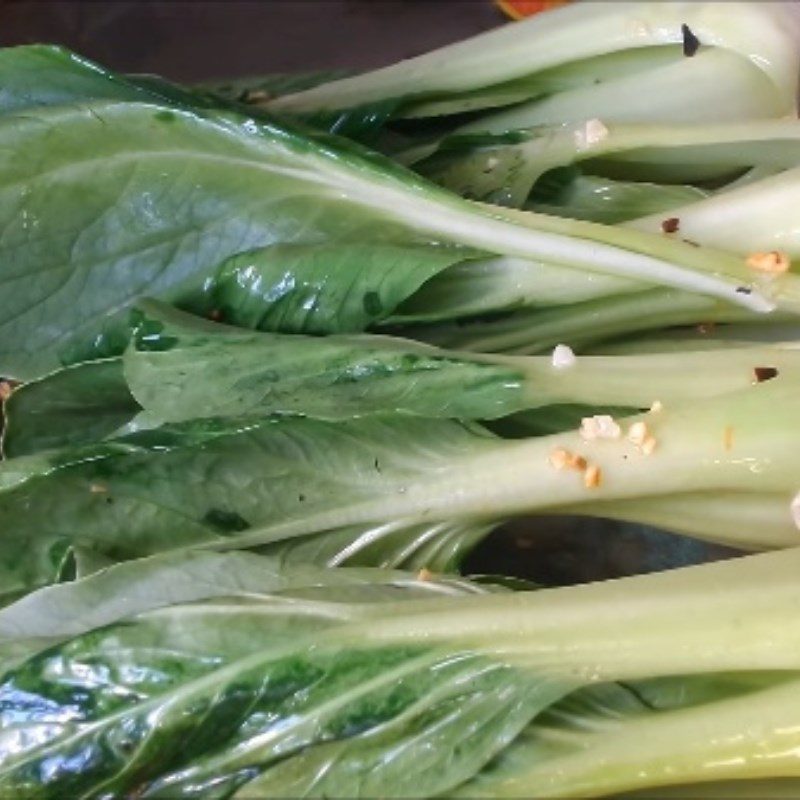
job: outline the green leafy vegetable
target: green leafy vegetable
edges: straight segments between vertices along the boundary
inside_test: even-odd
[[[800,365],[800,351],[791,343],[732,348],[710,354],[705,349],[657,354],[644,350],[629,356],[584,356],[566,370],[550,357],[508,357],[439,349],[412,341],[372,335],[315,337],[249,332],[200,319],[148,300],[134,314],[136,332],[124,358],[74,365],[18,389],[6,405],[5,454],[14,457],[74,444],[87,444],[127,431],[202,419],[292,413],[333,420],[390,412],[429,417],[491,420],[546,406],[580,406],[575,425],[594,408],[613,407],[628,413],[650,407],[655,400],[670,404],[721,395],[751,386],[756,369],[765,365],[782,375],[794,375]],[[698,375],[693,381],[685,381],[686,374]]]
[[[23,620],[44,594],[57,595],[82,613],[77,622],[50,626],[56,637],[30,646],[4,669],[0,693],[4,725],[0,748],[0,786],[17,797],[116,794],[233,797],[426,797],[440,795],[495,797],[582,797],[685,782],[782,776],[792,769],[797,732],[796,550],[640,578],[548,591],[475,595],[464,582],[441,590],[394,575],[279,570],[275,562],[250,555],[241,586],[224,586],[224,596],[208,596],[190,580],[224,570],[224,560],[204,558],[158,569],[158,561],[114,568],[74,584],[45,590],[2,612],[3,622]],[[109,581],[127,581],[133,597],[129,605],[85,616],[93,592]]]
[[[119,352],[125,344],[120,314],[142,295],[157,296],[199,314],[226,314],[228,322],[297,331],[326,332],[359,330],[374,320],[388,318],[428,280],[449,267],[491,255],[526,261],[528,275],[523,301],[535,296],[542,277],[542,302],[548,303],[547,287],[561,270],[560,302],[564,302],[563,275],[574,276],[581,300],[597,275],[646,285],[667,285],[711,296],[757,311],[796,306],[794,281],[789,276],[743,294],[736,289],[752,283],[752,276],[741,261],[722,252],[701,250],[655,235],[533,215],[505,216],[445,193],[387,161],[338,140],[315,136],[230,110],[217,110],[193,96],[163,99],[134,86],[145,98],[117,98],[118,82],[104,72],[74,61],[69,69],[83,68],[104,89],[97,98],[82,84],[69,104],[51,105],[53,97],[24,94],[24,105],[0,115],[0,215],[9,220],[0,243],[2,298],[0,302],[0,370],[15,378],[34,378],[62,363]],[[496,311],[511,303],[508,288],[479,307],[473,304],[437,312],[445,317]],[[23,49],[17,68],[25,75],[31,52]],[[15,50],[4,53],[6,69],[13,74]],[[502,258],[496,264],[499,280],[507,282]]]
[[[568,6],[383,68],[279,97],[267,105],[277,111],[310,116],[358,136],[361,121],[381,112],[384,118],[436,117],[481,112],[466,128],[472,131],[501,132],[550,123],[575,122],[595,117],[611,120],[644,121],[725,121],[783,116],[795,112],[797,76],[796,19],[793,9],[781,4],[739,3],[736,15],[715,4],[666,5],[661,3],[640,3]],[[684,24],[703,44],[695,57],[687,59],[681,51]]]
[[[791,506],[799,481],[792,430],[797,378],[790,367],[766,382],[717,397],[667,406],[662,410],[622,421],[618,438],[585,440],[576,432],[506,442],[469,423],[398,415],[380,415],[334,422],[292,417],[260,417],[199,420],[139,432],[106,442],[18,457],[0,464],[0,514],[17,522],[0,540],[3,586],[12,593],[57,579],[65,554],[76,546],[116,561],[196,545],[220,549],[249,547],[274,548],[288,558],[318,559],[326,562],[453,569],[468,548],[494,523],[513,516],[537,512],[583,514],[646,522],[710,540],[752,548],[791,546],[799,535]],[[584,469],[558,468],[557,452],[583,456]],[[653,447],[624,437],[636,421],[644,424]],[[597,470],[590,482],[587,467]]]
[[[2,448],[4,455],[11,456],[102,439],[112,434],[131,420],[140,409],[125,383],[121,359],[109,359],[73,365],[19,387],[3,405],[4,417]]]
[[[617,222],[642,217],[651,204],[657,214],[756,183],[800,163],[800,127],[794,119],[747,121],[722,124],[625,124],[593,120],[572,125],[545,126],[504,135],[455,135],[397,156],[425,176],[462,195],[511,206],[600,221]],[[763,214],[762,224],[768,224],[768,215]],[[780,216],[774,222],[775,228],[783,221]],[[718,239],[717,245],[730,246]]]

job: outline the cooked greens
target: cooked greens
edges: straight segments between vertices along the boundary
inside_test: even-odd
[[[637,2],[578,4],[497,29],[378,70],[288,93],[265,103],[269,109],[306,116],[352,135],[374,130],[376,120],[446,118],[468,113],[476,117],[459,129],[474,132],[502,133],[543,124],[577,122],[597,117],[611,121],[662,122],[709,122],[780,117],[795,111],[797,95],[797,13],[788,3],[682,3]],[[683,46],[687,32],[700,41],[699,52],[688,58]]]
[[[532,215],[509,217],[442,191],[389,161],[349,144],[195,99],[192,94],[166,98],[73,59],[68,67],[85,73],[71,87],[71,102],[58,103],[61,94],[33,94],[21,80],[22,105],[10,103],[0,119],[0,216],[8,220],[0,245],[0,371],[15,378],[34,378],[62,363],[117,353],[124,345],[119,314],[142,295],[157,296],[201,315],[222,316],[231,323],[271,330],[323,333],[361,331],[372,322],[388,319],[432,278],[453,266],[489,258],[497,281],[508,284],[507,268],[524,275],[522,291],[487,292],[484,301],[427,311],[425,318],[451,318],[502,310],[512,305],[553,305],[586,298],[586,283],[599,295],[656,285],[676,287],[757,311],[798,307],[796,278],[786,275],[758,287],[743,260],[722,251],[700,249],[653,234]],[[27,76],[31,54],[25,48],[4,51],[4,69],[13,90],[15,70]]]
[[[16,798],[483,798],[796,796],[800,718],[800,460],[800,291],[797,204],[800,158],[797,106],[800,16],[790,3],[578,3],[370,73],[277,75],[180,86],[156,75],[120,75],[61,48],[41,44],[0,50],[0,797]],[[459,577],[494,547],[503,531],[514,537],[528,515],[562,541],[562,524],[584,526],[604,551],[609,521],[694,547],[723,559],[743,550],[781,550],[654,575],[544,590],[511,575]],[[627,572],[675,566],[661,550]],[[513,554],[541,545],[526,531]]]
[[[681,782],[794,775],[797,719],[796,551],[605,584],[523,593],[482,593],[465,582],[447,584],[378,572],[291,570],[258,556],[202,556],[180,563],[153,560],[112,568],[75,583],[41,591],[0,612],[0,649],[6,659],[0,697],[7,724],[0,761],[0,787],[16,797],[64,796],[381,797],[584,797]],[[34,631],[40,638],[17,638],[38,605],[73,611]],[[99,610],[94,599],[115,585],[132,596],[129,603]],[[233,565],[243,574],[238,584],[223,576]],[[219,595],[208,585],[222,575]]]

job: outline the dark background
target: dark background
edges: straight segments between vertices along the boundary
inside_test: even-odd
[[[503,24],[506,19],[490,0],[263,0],[128,2],[110,1],[48,2],[0,0],[0,46],[42,42],[62,44],[117,71],[158,73],[177,81],[190,82],[270,73],[336,68],[369,68],[391,63]],[[498,531],[478,547],[465,566],[467,572],[514,574],[543,583],[566,583],[651,571],[728,555],[732,551],[703,545],[692,540],[602,521],[539,518],[535,522],[520,520]]]
[[[0,0],[0,45],[46,42],[63,44],[114,69],[129,72],[155,72],[178,81],[195,81],[278,72],[350,67],[367,68],[391,63],[502,24],[505,18],[490,0],[230,0],[226,2],[175,0],[168,2],[70,1]]]

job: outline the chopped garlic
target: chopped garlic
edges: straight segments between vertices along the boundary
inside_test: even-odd
[[[663,409],[663,403],[659,400],[655,400],[652,404],[649,410],[650,413],[660,413]]]
[[[647,455],[651,455],[655,451],[657,444],[657,440],[652,435],[648,435],[642,443],[641,448],[643,454]]]
[[[421,568],[416,576],[418,581],[426,582],[430,581],[434,578],[434,574],[426,568]]]
[[[586,417],[582,419],[579,434],[584,440],[607,439],[618,439],[621,435],[621,428],[610,415],[597,415],[590,417]]]
[[[732,426],[726,426],[723,432],[723,445],[725,450],[730,451],[733,446],[734,430]]]
[[[94,483],[90,485],[90,493],[95,494],[104,494],[108,492],[108,487],[102,484]]]
[[[549,454],[549,461],[551,466],[558,470],[568,469],[572,469],[583,472],[587,466],[587,461],[583,456],[571,452],[563,448],[557,448]]]
[[[582,128],[575,131],[574,138],[576,148],[580,150],[586,149],[600,143],[607,138],[609,134],[609,130],[601,120],[595,118],[588,120]]]
[[[14,386],[9,382],[4,380],[0,382],[0,402],[4,402],[8,400],[12,393]]]
[[[751,254],[746,261],[748,267],[756,271],[768,274],[774,275],[786,273],[790,269],[791,263],[787,255],[779,251],[771,251],[769,252],[760,252]]]
[[[589,466],[584,474],[584,483],[585,487],[590,489],[597,488],[601,485],[602,477],[601,469],[596,465]]]
[[[554,349],[552,355],[552,366],[556,369],[564,369],[572,367],[576,362],[576,357],[572,349],[568,345],[559,344]]]
[[[800,530],[800,492],[798,492],[792,500],[790,505],[790,509],[793,521],[796,527]]]
[[[637,446],[642,446],[649,435],[647,426],[644,422],[640,421],[631,425],[627,435],[627,440]]]
[[[587,462],[585,458],[577,454],[569,454],[566,466],[581,472],[587,469]]]
[[[549,459],[550,464],[556,469],[559,470],[565,469],[568,465],[569,459],[571,458],[571,454],[563,448],[559,448],[551,452]]]

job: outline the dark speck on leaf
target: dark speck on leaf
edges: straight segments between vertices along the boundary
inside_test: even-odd
[[[154,118],[162,122],[173,122],[175,119],[175,113],[171,111],[167,110],[161,110],[154,114]]]
[[[684,22],[681,26],[683,41],[683,53],[685,57],[693,57],[697,52],[701,43],[688,26]]]
[[[664,233],[674,233],[679,230],[680,220],[676,217],[671,217],[662,221],[661,227]]]
[[[240,515],[237,513],[214,508],[209,510],[205,516],[203,521],[211,526],[221,533],[230,533],[245,530],[250,527],[249,523]]]
[[[383,308],[380,296],[377,292],[372,291],[365,293],[363,300],[363,305],[365,312],[371,316],[378,316],[383,310]]]
[[[303,494],[299,494],[298,497],[299,502],[304,502],[305,500],[305,495]]]
[[[737,293],[745,295],[749,295],[752,293],[752,289],[750,287],[744,286],[739,286],[735,289],[736,293]]]
[[[682,241],[687,244],[693,247],[699,248],[700,246],[697,242],[687,239],[683,239]]]
[[[375,470],[379,473],[383,473],[382,472],[379,461],[377,458],[374,461],[374,466]]]
[[[760,383],[771,380],[777,377],[779,373],[777,368],[771,367],[754,367],[754,374],[756,382]]]

